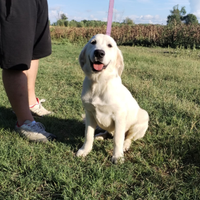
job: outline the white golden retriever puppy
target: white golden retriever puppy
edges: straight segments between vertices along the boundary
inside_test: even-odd
[[[80,54],[79,58],[80,66],[85,74],[85,78],[83,84],[83,88],[81,98],[85,110],[86,118],[85,141],[82,147],[77,151],[77,156],[86,156],[92,149],[95,129],[97,125],[101,128],[112,134],[114,137],[114,150],[112,158],[112,163],[123,162],[124,160],[124,152],[130,148],[131,140],[136,140],[143,137],[148,127],[149,116],[145,110],[141,109],[136,101],[126,87],[122,83],[120,78],[124,67],[123,58],[121,52],[118,48],[115,41],[110,36],[101,34],[98,34],[93,37],[90,40],[85,46]],[[104,134],[99,134],[98,137],[104,138]]]

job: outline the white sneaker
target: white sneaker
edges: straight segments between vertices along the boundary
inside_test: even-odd
[[[31,107],[30,106],[30,110],[33,116],[37,116],[41,117],[47,115],[52,114],[52,112],[45,109],[42,105],[43,102],[45,102],[45,99],[38,100],[40,99],[38,98],[36,98],[37,103]]]
[[[18,125],[15,126],[15,130],[22,136],[26,138],[31,141],[40,142],[44,142],[51,141],[57,138],[56,137],[56,136],[52,134],[45,131],[45,128],[43,124],[39,122],[34,122],[36,121],[31,122],[30,120],[26,120],[23,125],[19,127]]]

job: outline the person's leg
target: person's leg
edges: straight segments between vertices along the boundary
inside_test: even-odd
[[[17,117],[18,124],[21,125],[27,120],[34,121],[34,120],[29,108],[28,99],[27,79],[26,75],[23,71],[13,70],[3,70],[2,77],[3,75],[3,81],[6,93],[13,109]]]
[[[14,111],[17,117],[18,124],[15,126],[15,130],[23,136],[31,141],[42,142],[46,142],[50,140],[52,140],[56,138],[56,136],[50,133],[46,132],[44,127],[41,123],[37,122],[35,122],[30,110],[28,100],[28,92],[27,81],[27,77],[24,71],[14,70],[6,70],[4,69],[2,74],[4,86],[9,100]]]
[[[46,101],[44,99],[40,100],[38,99],[40,98],[36,98],[35,89],[35,84],[38,70],[39,64],[39,60],[32,60],[31,62],[30,69],[29,69],[23,72],[26,74],[27,78],[28,94],[29,106],[31,111],[34,117],[35,116],[43,116],[47,115],[52,114],[52,112],[47,110],[43,107],[41,103]]]
[[[32,105],[36,104],[35,86],[36,79],[39,65],[39,60],[32,60],[31,62],[30,69],[23,72],[26,74],[27,78],[28,94],[29,106]]]
[[[0,66],[3,70],[2,76],[5,89],[13,110],[17,117],[18,123],[15,127],[15,131],[31,141],[40,141],[45,142],[56,137],[50,133],[46,132],[44,126],[39,122],[35,122],[29,107],[29,98],[31,103],[36,101],[35,92],[35,80],[37,73],[38,61],[34,62],[37,66],[29,71],[22,71],[29,69],[31,61],[48,56],[51,52],[51,43],[49,29],[47,21],[48,21],[48,13],[47,0],[40,0],[36,5],[35,1],[30,1],[22,0],[15,4],[9,4],[10,1],[0,1],[0,22],[2,26],[1,32],[0,45],[1,52],[0,53]],[[45,13],[46,18],[44,19],[45,23],[40,23],[44,17],[41,13]],[[39,108],[41,108],[39,100],[37,99]],[[44,45],[47,39],[48,45]],[[43,47],[42,52],[39,50]],[[12,16],[13,12],[15,17]],[[46,8],[42,5],[46,5]],[[14,11],[10,12],[10,10]],[[29,24],[29,26],[25,25]]]

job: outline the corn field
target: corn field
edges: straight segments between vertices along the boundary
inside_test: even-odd
[[[149,46],[154,47],[152,46],[170,47],[177,48],[175,47],[196,48],[200,48],[200,25],[188,25],[182,24],[180,25],[167,26],[157,25],[143,25],[125,26],[125,25],[118,27],[113,27],[112,30],[111,36],[114,38],[118,45],[128,45]],[[65,39],[72,43],[82,42],[86,43],[92,36],[96,34],[101,33],[106,34],[106,26],[99,27],[93,28],[94,27],[88,28],[83,27],[79,28],[60,27],[54,26],[49,29],[51,29],[51,35],[52,39]]]

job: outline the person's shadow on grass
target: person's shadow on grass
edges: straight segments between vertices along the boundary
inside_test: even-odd
[[[72,149],[76,149],[77,150],[82,146],[84,137],[85,127],[84,122],[73,119],[59,119],[52,115],[53,116],[48,116],[37,118],[34,119],[38,122],[41,122],[45,127],[47,132],[49,132],[57,136],[57,140],[54,142],[61,142],[72,147]],[[199,151],[199,145],[198,140],[190,139],[185,143],[183,148],[189,150],[182,156],[182,160],[186,165],[190,164],[193,164],[199,167],[200,162]],[[3,133],[1,129],[6,130],[11,132],[14,131],[14,127],[16,123],[16,117],[12,110],[4,107],[0,106],[0,135]],[[193,147],[188,149],[188,145]],[[164,145],[172,145],[170,144],[164,143],[166,144]]]

